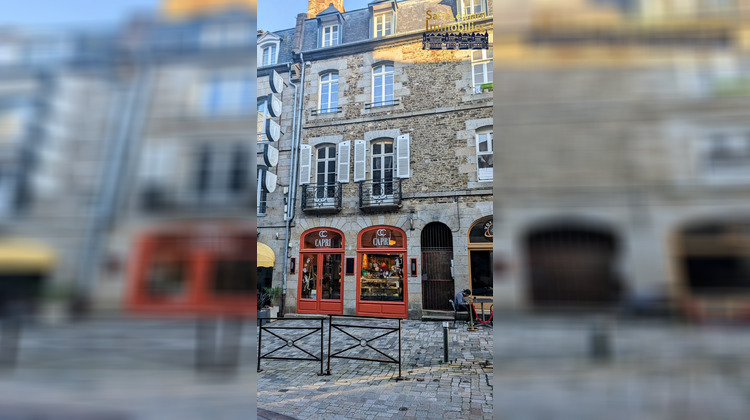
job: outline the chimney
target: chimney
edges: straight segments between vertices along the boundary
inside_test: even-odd
[[[332,4],[339,12],[344,13],[345,11],[344,7],[343,0],[308,0],[308,10],[307,17],[308,19],[315,18],[318,14],[326,9]]]
[[[298,52],[302,50],[302,42],[304,26],[304,22],[306,18],[306,13],[301,13],[297,15],[296,23],[292,43],[292,52]]]

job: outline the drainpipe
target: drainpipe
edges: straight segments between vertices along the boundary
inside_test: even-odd
[[[305,66],[304,58],[301,52],[300,57],[302,70],[299,94],[299,103],[297,116],[298,120],[296,127],[296,135],[293,135],[293,140],[292,150],[293,154],[292,165],[290,169],[290,177],[289,196],[287,202],[287,210],[286,231],[284,253],[284,268],[289,257],[289,240],[291,223],[294,219],[297,181],[297,167],[299,159],[299,153],[301,127],[303,114],[304,96]],[[287,272],[285,267],[282,287],[282,306],[279,312],[283,311],[287,288]]]
[[[289,208],[288,204],[290,200],[292,188],[294,184],[293,173],[297,171],[292,170],[293,165],[290,164],[290,176],[289,189],[287,199],[287,216],[285,222],[285,232],[283,270],[282,290],[280,310],[278,316],[283,317],[284,313],[287,285],[288,271],[287,267],[290,227]],[[293,102],[292,138],[291,156],[291,160],[294,161],[296,154],[296,148],[294,147],[297,118],[297,104],[298,86],[291,81],[291,64],[288,64],[289,84],[294,87],[295,91]]]

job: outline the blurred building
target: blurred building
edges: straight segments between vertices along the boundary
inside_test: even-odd
[[[263,130],[272,119],[282,132],[276,145],[280,152],[279,165],[271,170],[278,177],[278,188],[270,193],[260,181],[258,189],[258,242],[274,252],[273,267],[263,271],[258,283],[285,287],[285,313],[325,313],[417,318],[452,309],[449,302],[460,289],[471,288],[476,296],[492,296],[492,182],[493,178],[492,49],[428,51],[422,48],[428,13],[445,16],[429,24],[456,22],[455,15],[478,14],[475,24],[492,23],[492,1],[477,0],[441,1],[436,0],[376,1],[361,9],[345,9],[345,1],[309,0],[308,12],[299,11],[294,28],[271,32],[258,31],[258,61],[259,147],[269,141]],[[289,86],[282,92],[282,115],[273,118],[266,104],[269,79],[275,71]],[[259,28],[263,28],[263,16],[259,16]]]
[[[592,307],[612,308],[666,298],[690,313],[748,314],[750,283],[748,244],[750,221],[750,127],[745,113],[750,103],[750,62],[747,19],[737,18],[748,11],[743,2],[646,2],[633,4],[617,16],[584,19],[585,14],[550,13],[544,4],[514,12],[524,24],[496,23],[495,55],[496,115],[503,134],[495,146],[496,240],[498,267],[495,303],[517,308]],[[653,11],[656,4],[681,4],[688,12],[675,15]],[[603,7],[599,1],[588,3],[592,10]]]
[[[122,25],[105,31],[69,32],[51,35],[8,30],[0,43],[0,130],[2,161],[0,181],[3,238],[26,240],[28,252],[37,252],[39,261],[56,261],[51,270],[52,283],[74,288],[91,299],[95,309],[122,310],[125,296],[134,310],[196,312],[222,306],[251,308],[255,241],[252,215],[254,184],[252,135],[255,111],[255,11],[235,7],[180,14],[179,18],[145,14],[134,15]],[[30,240],[40,242],[34,250]]]

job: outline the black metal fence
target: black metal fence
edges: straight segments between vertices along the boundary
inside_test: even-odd
[[[261,359],[287,360],[308,361],[320,361],[320,371],[319,375],[323,375],[323,347],[324,343],[323,336],[324,318],[258,318],[259,320],[265,320],[274,319],[281,324],[290,321],[320,321],[320,326],[286,326],[264,323],[259,324],[258,347],[258,353],[257,372],[261,372]],[[320,333],[320,357],[314,354],[298,345],[303,339],[316,333]],[[264,354],[262,352],[262,343],[263,331],[283,341],[284,344]],[[286,348],[290,349],[294,348],[309,356],[308,357],[270,356]],[[295,338],[289,337],[285,337],[272,331],[273,330],[289,330],[293,331],[304,330],[312,330],[306,334]]]
[[[328,184],[311,184],[302,186],[301,205],[301,209],[306,212],[331,213],[335,213],[341,210],[342,206],[342,190],[341,183],[337,182]]]
[[[401,318],[397,319],[398,326],[389,327],[372,325],[360,325],[348,323],[334,323],[334,317],[352,320],[354,319],[359,320],[365,319],[383,321],[389,321],[389,319],[373,317],[352,316],[342,315],[329,315],[329,327],[328,362],[327,375],[330,375],[330,364],[331,358],[380,362],[398,364],[398,375],[397,380],[402,380],[401,361]],[[398,333],[398,354],[396,358],[375,347],[373,341],[394,333]],[[334,329],[357,341],[358,342],[344,349],[332,353],[331,346],[332,334]],[[365,357],[360,357],[342,354],[358,347],[368,348],[385,357],[380,359]],[[385,331],[384,333],[368,338],[356,335],[352,331],[352,329],[361,329]]]
[[[391,210],[396,209],[401,205],[402,193],[401,178],[393,178],[392,180],[374,181],[359,181],[359,206],[361,210],[365,211],[369,210],[373,211],[378,210]]]

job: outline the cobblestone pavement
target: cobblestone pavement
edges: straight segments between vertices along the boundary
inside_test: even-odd
[[[312,361],[261,360],[262,372],[258,374],[258,407],[302,419],[492,419],[492,368],[492,328],[480,328],[475,332],[468,332],[464,326],[449,331],[449,363],[443,363],[443,329],[441,323],[404,320],[402,324],[402,380],[397,380],[398,365],[379,362],[331,358],[329,376],[318,376],[321,363]],[[374,339],[387,331],[341,327],[350,335],[333,328],[331,335],[331,350],[333,354],[353,346],[355,347],[339,355],[385,359],[383,355],[362,344],[362,339],[388,355],[397,358],[398,336],[394,333]],[[284,347],[285,341],[264,331],[261,338],[263,355],[282,346],[277,355],[305,357],[301,350],[288,346]],[[320,353],[320,335],[313,334],[295,343],[316,356]],[[269,324],[281,326],[320,325],[317,321],[290,320]],[[275,330],[277,334],[285,338],[296,338],[306,334],[301,330]],[[377,322],[369,321],[365,325],[382,327],[398,325],[398,320]],[[328,355],[328,325],[327,320],[324,327],[324,354]],[[336,322],[351,325],[351,320],[341,320]],[[324,372],[329,370],[326,360]]]
[[[256,408],[252,397],[255,387],[253,377],[254,333],[253,322],[247,322],[243,332],[244,344],[242,352],[243,362],[236,373],[214,371],[197,373],[193,368],[195,359],[196,325],[194,321],[112,320],[96,320],[58,326],[30,325],[22,329],[18,364],[14,369],[0,369],[0,420],[172,420],[229,420],[254,418]]]

